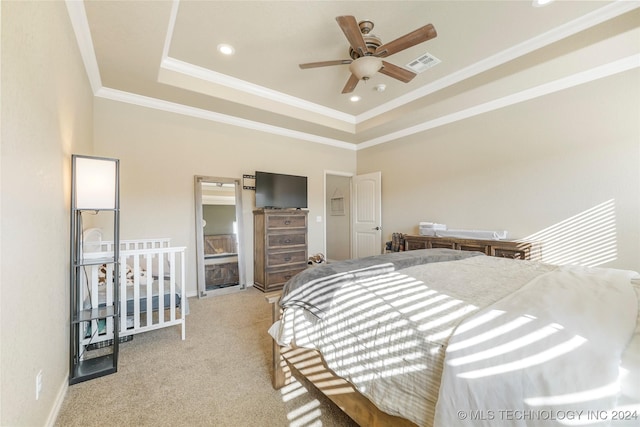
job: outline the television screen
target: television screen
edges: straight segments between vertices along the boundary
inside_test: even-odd
[[[256,200],[256,207],[261,208],[307,208],[307,177],[256,171],[255,176]]]

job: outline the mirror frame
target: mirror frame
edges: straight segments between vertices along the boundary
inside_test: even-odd
[[[197,280],[198,298],[229,293],[246,289],[245,267],[244,262],[245,255],[243,246],[244,238],[243,213],[242,204],[242,185],[240,179],[195,175],[194,180],[195,220],[196,254]],[[235,184],[235,212],[238,237],[237,248],[239,283],[238,287],[223,288],[207,292],[206,287],[205,275],[203,222],[202,183],[212,183]]]

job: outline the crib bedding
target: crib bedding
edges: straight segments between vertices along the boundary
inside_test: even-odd
[[[118,314],[120,327],[119,332],[120,338],[167,327],[180,326],[182,340],[186,339],[185,317],[189,311],[188,299],[185,294],[185,247],[171,247],[169,238],[153,239],[120,240],[120,249],[118,258],[119,290]],[[100,242],[92,252],[83,253],[83,258],[99,260],[84,269],[84,278],[86,285],[81,288],[80,299],[86,309],[110,305],[114,296],[113,288],[115,264],[99,264],[100,260],[113,258],[114,242]],[[99,347],[112,341],[114,334],[114,320],[111,316],[91,322],[85,331],[81,331],[82,345]]]
[[[127,286],[126,300],[127,316],[134,316],[135,301],[134,286]],[[147,313],[147,284],[139,284],[139,313]],[[156,311],[160,308],[159,285],[158,280],[152,280],[152,295],[151,310]],[[163,290],[163,306],[165,309],[171,306],[170,282],[165,279]],[[105,306],[107,291],[105,286],[99,286],[99,306]],[[182,299],[178,284],[176,284],[174,298],[176,307],[181,307]],[[184,309],[186,315],[188,310],[186,303]]]
[[[335,280],[340,271],[310,281],[312,289],[305,288],[304,281],[297,280],[291,290],[284,286],[282,304],[284,310],[282,318],[269,331],[279,344],[319,349],[329,367],[338,375],[346,379],[383,411],[408,419],[420,426],[480,425],[477,419],[461,420],[457,411],[495,411],[506,409],[549,408],[543,396],[563,395],[595,389],[616,381],[620,358],[636,326],[638,300],[629,282],[630,272],[559,267],[527,261],[516,261],[484,256],[474,256],[449,261],[443,260],[451,250],[439,250],[431,254],[414,254],[424,262],[383,266],[377,275],[352,276],[347,280]],[[586,369],[594,364],[604,367],[594,376],[577,373],[575,367]],[[563,374],[572,368],[579,378],[569,390]],[[612,395],[598,401],[598,409],[611,408],[615,400]],[[555,405],[554,410],[577,408],[575,403]],[[558,357],[549,356],[566,342],[570,343]],[[526,368],[517,364],[520,359],[531,362]],[[324,292],[318,283],[328,284],[331,288]],[[509,392],[486,393],[488,389],[504,390]],[[545,361],[532,362],[538,354]],[[487,425],[501,421],[494,417]],[[596,404],[588,401],[583,407]],[[521,340],[528,335],[532,341]],[[607,334],[613,328],[617,333]]]
[[[140,293],[141,297],[139,299],[139,313],[147,313],[147,297],[141,295],[146,295],[146,286],[141,286]],[[132,293],[128,292],[127,297],[127,316],[131,316],[134,315],[135,300]],[[160,306],[160,298],[155,290],[152,296],[151,311],[157,311]],[[168,308],[171,304],[171,294],[166,291],[165,292],[162,299],[164,308]],[[181,296],[179,292],[175,292],[174,298],[176,307],[181,307]],[[167,287],[164,289],[168,289],[168,285]]]

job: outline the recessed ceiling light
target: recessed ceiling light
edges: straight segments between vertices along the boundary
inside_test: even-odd
[[[532,2],[532,6],[535,7],[542,7],[547,5],[553,2],[555,0],[533,0]]]
[[[223,54],[226,55],[230,55],[234,54],[235,50],[232,45],[226,44],[219,44],[217,47],[218,51]]]
[[[351,102],[357,102],[361,99],[360,96],[354,95],[355,96],[351,96],[350,99]]]

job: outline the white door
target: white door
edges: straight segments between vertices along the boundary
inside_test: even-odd
[[[353,258],[360,258],[373,255],[377,255],[382,253],[381,187],[381,172],[375,172],[353,177],[353,213],[352,254]]]

